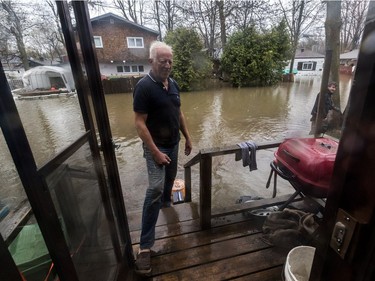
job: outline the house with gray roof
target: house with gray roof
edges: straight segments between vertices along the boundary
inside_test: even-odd
[[[317,76],[322,75],[323,68],[324,64],[325,55],[304,48],[301,48],[297,49],[294,61],[293,67],[295,74],[295,76]],[[290,67],[290,66],[288,66],[288,71]],[[290,61],[289,64],[290,65]]]
[[[91,19],[91,22],[95,46],[101,74],[105,76],[129,76],[144,75],[149,72],[150,68],[148,61],[150,44],[158,38],[159,32],[135,23],[113,13],[107,13]]]
[[[358,55],[359,53],[359,49],[354,49],[354,50],[340,54],[340,67],[339,69],[340,73],[352,75],[354,73],[357,62]]]

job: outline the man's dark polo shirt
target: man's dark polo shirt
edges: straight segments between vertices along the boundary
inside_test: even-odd
[[[168,78],[169,89],[165,90],[163,83],[155,80],[151,73],[143,78],[136,84],[133,95],[133,110],[138,113],[148,114],[146,125],[156,145],[159,146],[170,147],[176,145],[180,139],[179,128],[180,130],[180,122],[179,118],[181,105],[178,85],[173,79]]]

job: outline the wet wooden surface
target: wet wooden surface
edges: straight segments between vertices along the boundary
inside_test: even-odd
[[[222,280],[281,280],[282,270],[287,254],[285,250],[271,246],[263,240],[262,226],[264,221],[264,217],[258,217],[239,213],[223,217],[216,217],[212,219],[212,228],[207,230],[200,230],[198,208],[195,203],[185,203],[161,210],[156,230],[156,240],[153,249],[154,253],[151,260],[153,270],[149,277],[140,277],[134,274],[127,275],[125,279],[120,276],[118,280]],[[141,216],[141,211],[128,214],[134,253],[138,251],[139,243]]]

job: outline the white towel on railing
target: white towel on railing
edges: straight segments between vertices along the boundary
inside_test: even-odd
[[[256,157],[256,153],[257,145],[252,141],[245,141],[247,142],[242,142],[238,144],[237,144],[241,149],[241,151],[237,152],[235,156],[235,160],[238,161],[242,159],[243,163],[243,166],[249,166],[250,171],[256,170],[257,168]]]

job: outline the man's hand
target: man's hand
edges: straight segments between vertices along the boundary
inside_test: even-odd
[[[186,156],[190,155],[190,154],[192,150],[192,143],[190,139],[188,139],[187,141],[186,139],[185,146],[185,154]]]
[[[171,161],[171,160],[168,155],[163,153],[159,151],[157,153],[153,154],[153,157],[156,163],[160,165],[169,165]]]

